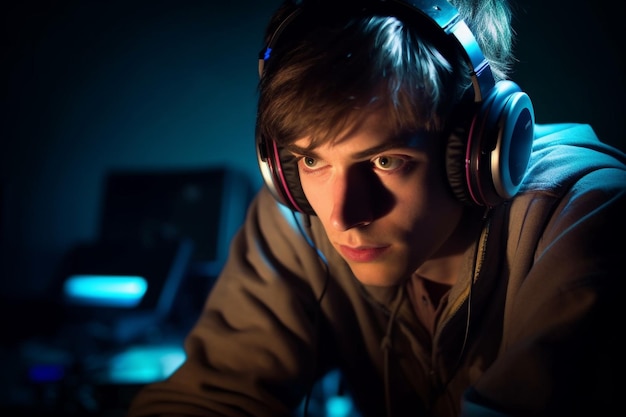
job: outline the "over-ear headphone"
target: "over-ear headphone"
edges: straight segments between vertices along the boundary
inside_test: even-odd
[[[513,197],[519,190],[527,168],[534,135],[534,111],[530,98],[518,85],[509,80],[495,81],[489,65],[474,36],[455,8],[446,0],[373,0],[357,3],[381,7],[391,16],[396,16],[401,19],[407,17],[429,27],[459,49],[471,70],[470,75],[474,92],[474,109],[469,118],[470,122],[451,130],[446,147],[446,174],[453,193],[460,201],[480,206],[493,207]],[[293,210],[309,214],[314,213],[301,188],[296,166],[288,162],[293,159],[270,138],[262,137],[257,130],[256,138],[257,158],[264,182],[276,199]],[[265,64],[281,34],[305,9],[300,5],[296,7],[278,26],[271,35],[259,58],[259,73],[262,78]]]

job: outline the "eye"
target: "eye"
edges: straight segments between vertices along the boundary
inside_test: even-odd
[[[385,171],[392,171],[396,170],[400,168],[404,165],[406,161],[402,158],[385,155],[383,156],[379,156],[372,160],[372,165],[377,169]]]
[[[313,157],[309,156],[300,156],[298,159],[298,165],[301,172],[306,173],[311,173],[316,172],[322,169],[326,165],[323,161]]]
[[[316,163],[317,165],[317,160],[314,158],[306,156],[305,156],[301,158],[302,163],[308,168],[315,168]]]

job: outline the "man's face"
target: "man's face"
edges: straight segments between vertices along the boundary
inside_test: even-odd
[[[299,158],[298,167],[302,187],[309,202],[321,221],[332,244],[350,266],[357,279],[367,285],[387,286],[396,284],[410,275],[415,269],[434,255],[448,240],[458,223],[463,210],[462,206],[449,191],[442,165],[444,159],[436,138],[418,134],[391,138],[380,113],[372,113],[334,143],[327,143],[315,148],[310,148],[310,137],[299,138],[289,149]]]

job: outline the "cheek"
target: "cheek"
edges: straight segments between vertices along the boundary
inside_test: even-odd
[[[441,173],[439,167],[434,164],[411,177],[396,194],[399,199],[399,204],[409,209],[409,212],[427,213],[433,211],[442,211],[444,212],[462,205],[454,196],[451,191],[448,182],[447,177]]]
[[[437,240],[436,236],[447,236],[457,224],[463,212],[464,204],[457,200],[449,190],[447,179],[436,173],[432,173],[413,182],[413,189],[404,189],[404,193],[399,193],[397,208],[400,212],[398,218],[404,218],[410,224],[409,229],[413,230],[419,239],[423,239],[426,232]]]
[[[329,212],[330,202],[330,198],[324,198],[325,193],[322,187],[314,185],[312,181],[308,180],[306,176],[300,175],[300,184],[306,198],[310,205],[318,216],[322,217],[323,214]]]

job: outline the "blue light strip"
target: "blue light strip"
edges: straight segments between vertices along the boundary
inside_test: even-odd
[[[148,285],[145,278],[138,276],[85,275],[72,275],[64,282],[64,294],[69,302],[84,305],[129,308],[135,307],[139,304],[146,292]]]

